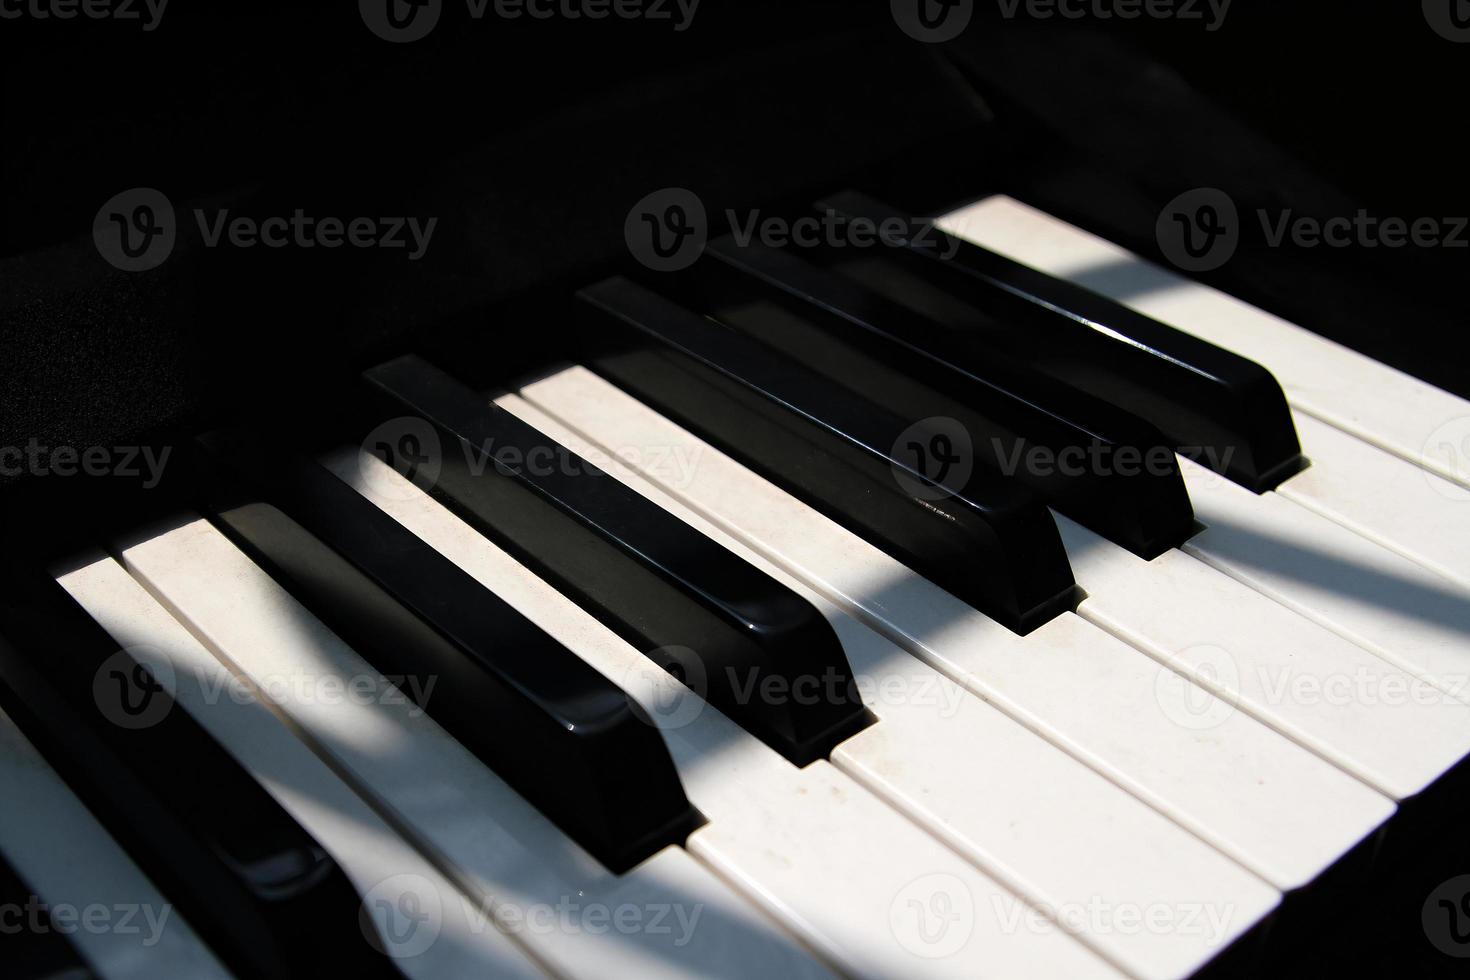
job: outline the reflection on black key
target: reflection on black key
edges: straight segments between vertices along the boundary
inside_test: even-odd
[[[630,281],[614,278],[583,290],[583,340],[588,366],[1011,629],[1025,633],[1076,604],[1078,593],[1056,528],[1045,505],[1016,481],[1003,481],[975,466],[966,435],[942,420],[905,420],[729,328],[702,317]]]
[[[442,462],[428,492],[662,666],[678,674],[707,699],[799,766],[821,757],[869,722],[840,641],[826,620],[809,602],[662,508],[417,357],[403,357],[365,373],[392,414],[409,413],[434,425],[442,450]]]
[[[88,980],[95,975],[85,964],[67,939],[58,931],[46,908],[44,899],[27,886],[6,860],[0,855],[0,911],[6,916],[0,922],[0,963],[4,963],[4,975],[12,980]]]
[[[1062,512],[1149,560],[1193,534],[1193,512],[1171,447],[1155,427],[1115,407],[1001,357],[970,359],[950,331],[846,278],[818,268],[793,254],[753,244],[741,247],[729,236],[711,243],[705,253],[719,261],[700,263],[677,279],[679,289],[707,315],[739,329],[905,417],[948,416],[959,420],[970,432],[978,463],[1025,483]]]
[[[161,681],[119,647],[56,582],[39,570],[7,568],[0,603],[0,704],[111,834],[233,972],[246,976],[306,977],[344,968],[366,976],[400,976],[390,961],[370,945],[360,923],[360,898],[339,867],[252,776],[174,701]]]
[[[989,349],[1000,349],[1055,378],[1149,420],[1171,440],[1177,450],[1255,492],[1265,492],[1305,466],[1284,394],[1273,376],[1261,365],[1149,318],[1117,302],[927,226],[922,233],[905,234],[907,248],[829,249],[822,256],[832,267],[964,334],[972,343],[972,357],[983,358]],[[879,221],[903,218],[900,212],[849,190],[818,204],[843,216]]]
[[[622,872],[667,845],[680,843],[700,820],[684,796],[677,772],[657,728],[637,715],[625,692],[315,461],[242,432],[212,433],[201,440],[227,475],[203,503],[219,527],[321,620],[385,675],[407,678],[405,694],[423,696],[425,710],[532,803],[614,872]]]

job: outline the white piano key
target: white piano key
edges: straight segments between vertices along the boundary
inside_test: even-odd
[[[1058,928],[1017,928],[1015,918],[1028,908],[1013,893],[971,865],[827,762],[796,768],[671,677],[573,603],[377,459],[348,449],[328,459],[331,469],[424,540],[625,689],[659,723],[691,801],[710,821],[690,837],[687,846],[847,974],[875,977],[910,976],[961,977],[991,974],[1011,976],[1115,975],[1115,971]]]
[[[373,914],[385,915],[388,928],[372,939],[411,980],[451,980],[470,975],[528,979],[547,976],[509,936],[497,928],[490,913],[460,891],[402,838],[270,710],[267,698],[230,672],[111,558],[99,558],[58,577],[60,583],[116,641],[160,676],[173,676],[176,703],[197,720],[336,860]],[[411,900],[426,918],[421,921],[398,914]]]
[[[1304,884],[1394,813],[1393,802],[1243,713],[1227,711],[1208,732],[1200,732],[1180,702],[1209,696],[1132,647],[1070,613],[1059,617],[1024,638],[1010,632],[584,369],[570,368],[528,386],[521,395],[617,457],[644,460],[644,472],[713,521],[930,664],[1282,888]]]
[[[1186,553],[1175,549],[1147,562],[1060,515],[1058,521],[1078,582],[1089,593],[1078,613],[1124,639],[1394,798],[1401,799],[1419,792],[1470,751],[1470,707]]]
[[[1304,453],[1314,464],[1281,484],[1275,491],[1457,582],[1470,593],[1470,491],[1309,416],[1300,413],[1295,419]]]
[[[1181,457],[1180,464],[1199,521],[1207,528],[1185,543],[1184,550],[1461,700],[1470,698],[1470,594],[1450,580],[1272,491],[1258,496]]]
[[[437,866],[556,974],[597,979],[611,975],[681,978],[829,977],[827,969],[681,848],[668,847],[623,876],[611,875],[294,600],[207,521],[197,519],[122,549],[121,562],[231,670],[249,678],[351,781],[373,797],[376,806]]]
[[[1047,273],[1077,282],[1154,318],[1261,363],[1278,378],[1292,406],[1452,481],[1470,488],[1470,403],[1219,291],[1152,264],[1118,246],[1005,196],[993,196],[945,215],[937,222],[943,229]]]
[[[839,634],[867,705],[880,721],[837,747],[831,761],[1038,907],[1056,910],[1061,924],[1129,973],[1139,977],[1184,976],[1200,968],[1280,900],[1279,893],[1220,853],[1115,785],[838,609],[806,585],[597,447],[515,395],[507,395],[496,403],[800,594],[819,609]],[[1160,916],[1157,929],[1121,930],[1078,912],[1092,902],[1108,910]]]
[[[8,715],[0,710],[0,829],[0,852],[57,916],[56,927],[104,980],[152,980],[157,977],[226,978],[231,976],[167,899],[160,893],[26,738]]]

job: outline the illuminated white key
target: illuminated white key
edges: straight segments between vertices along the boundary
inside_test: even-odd
[[[1220,703],[1213,728],[1201,734],[1192,702],[1209,696],[1135,649],[1072,614],[1064,614],[1022,639],[584,369],[572,367],[527,387],[522,396],[616,456],[687,462],[682,468],[650,467],[644,472],[716,523],[938,669],[1215,845],[1281,889],[1305,883],[1379,825],[1395,810],[1391,801],[1248,716]]]
[[[117,642],[161,677],[171,677],[177,705],[190,713],[332,856],[364,899],[365,908],[383,923],[373,942],[412,980],[450,980],[471,975],[525,979],[546,976],[510,938],[496,927],[490,914],[444,878],[274,714],[265,696],[231,673],[111,558],[99,558],[58,577],[60,583]]]
[[[0,852],[54,913],[66,910],[66,924],[56,919],[56,926],[90,966],[106,980],[150,980],[162,976],[225,980],[230,976],[164,895],[160,893],[27,739],[7,714],[0,714]]]
[[[122,549],[121,560],[222,661],[263,690],[354,785],[361,786],[426,855],[555,974],[573,977],[828,977],[830,972],[681,848],[668,847],[621,877],[609,873],[510,788],[276,584],[207,521],[197,519]]]
[[[1470,602],[1470,491],[1305,414],[1297,414],[1296,421],[1303,452],[1314,464],[1279,485],[1277,492],[1459,583]]]
[[[1057,519],[1078,581],[1088,594],[1078,613],[1181,672],[1387,794],[1400,799],[1420,791],[1470,751],[1470,707],[1183,551],[1172,550],[1148,562],[1059,515]]]
[[[1198,519],[1207,528],[1186,542],[1183,549],[1463,701],[1470,698],[1470,595],[1450,580],[1274,492],[1254,494],[1181,457],[1180,464]]]
[[[1115,971],[1054,925],[1044,929],[1015,928],[1027,907],[1011,893],[825,760],[799,770],[689,690],[569,600],[375,458],[349,450],[330,457],[330,469],[629,693],[659,723],[690,800],[710,821],[690,837],[687,846],[844,971],[861,976],[1115,975]]]
[[[835,607],[818,593],[623,464],[515,395],[496,403],[805,597],[823,613],[840,637],[868,707],[880,721],[836,748],[831,761],[1036,905],[1058,911],[1059,921],[1131,974],[1144,978],[1192,974],[1279,901],[1279,894],[1255,876],[1123,790]],[[1160,917],[1157,929],[1119,930],[1080,912],[1090,904],[1131,915]]]
[[[1470,487],[1470,403],[1230,296],[1152,264],[1118,246],[1008,197],[994,196],[944,215],[938,222],[943,229],[1047,273],[1076,281],[1158,320],[1261,363],[1279,379],[1291,406],[1465,486]]]

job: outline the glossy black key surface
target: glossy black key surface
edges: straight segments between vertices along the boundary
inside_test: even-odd
[[[625,279],[613,278],[582,290],[582,338],[587,366],[1013,630],[1025,633],[1075,605],[1079,596],[1055,525],[1045,505],[1017,482],[1000,480],[970,465],[944,431],[932,432],[927,420],[906,420],[751,339]],[[936,450],[917,467],[899,456],[912,444]]]
[[[0,922],[0,963],[4,964],[4,975],[11,980],[88,980],[95,976],[65,936],[58,930],[49,913],[45,900],[26,884],[12,866],[0,854],[0,910],[5,916]],[[0,809],[0,821],[5,818]]]
[[[610,869],[620,873],[667,845],[680,843],[701,819],[689,804],[660,733],[617,686],[316,461],[241,431],[212,433],[201,440],[224,473],[202,504],[218,526],[301,602],[383,674],[405,680],[398,686],[506,781]]]
[[[1284,394],[1273,376],[1261,365],[1159,322],[1085,288],[1051,276],[927,225],[921,232],[899,234],[906,247],[824,249],[823,262],[964,335],[972,343],[972,357],[983,358],[989,350],[1000,350],[1061,381],[1149,420],[1169,438],[1177,450],[1256,492],[1267,491],[1305,466]],[[889,222],[894,229],[912,223],[900,212],[856,192],[846,191],[823,200],[818,206],[844,217]]]
[[[247,977],[306,977],[344,968],[365,976],[399,977],[391,961],[370,945],[360,923],[361,898],[330,856],[172,697],[163,684],[117,644],[48,574],[25,567],[6,568],[0,602],[0,704],[110,833],[232,971]]]
[[[1113,406],[1000,357],[968,360],[950,332],[908,309],[793,254],[754,244],[742,246],[728,235],[709,244],[703,261],[677,279],[682,294],[713,318],[737,328],[907,418],[942,416],[956,419],[967,431],[979,464],[1025,483],[1060,511],[1148,560],[1184,541],[1194,531],[1193,512],[1172,448],[1157,428]]]
[[[797,765],[810,763],[869,723],[841,643],[828,622],[812,604],[653,502],[426,362],[410,355],[374,368],[364,375],[391,415],[409,413],[436,426],[442,459],[428,492],[543,578]],[[388,453],[401,468],[411,464],[407,453]]]

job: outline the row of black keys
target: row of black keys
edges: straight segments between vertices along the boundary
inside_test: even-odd
[[[1261,367],[971,245],[959,245],[918,224],[886,247],[793,254],[717,240],[693,269],[646,286],[616,278],[584,290],[578,356],[588,366],[1019,633],[1075,605],[1079,597],[1048,504],[1149,558],[1186,538],[1193,514],[1171,451],[1209,446],[1227,476],[1260,491],[1303,465],[1281,390]],[[200,438],[190,465],[167,486],[180,502],[200,511],[381,672],[420,680],[408,690],[436,690],[433,717],[612,871],[623,871],[699,825],[662,740],[621,690],[277,433],[229,429]],[[833,629],[807,601],[585,461],[547,473],[515,462],[567,451],[429,363],[407,356],[368,371],[346,440],[389,431],[384,445],[365,445],[664,668],[683,676],[682,651],[696,650],[708,700],[798,766],[819,758],[870,722]],[[245,976],[290,976],[351,962],[366,973],[395,973],[361,938],[356,894],[328,856],[185,712],[168,711],[155,727],[119,730],[94,699],[94,673],[117,647],[35,561],[15,560],[0,597],[0,701],[223,959]],[[1168,466],[1065,474],[1004,473],[998,460],[1020,447],[1161,450]],[[951,417],[967,430],[974,454],[962,478],[914,421]],[[428,481],[419,444],[393,439],[384,418],[423,419],[441,445]],[[771,676],[789,691],[808,678],[835,695],[804,704],[741,698]],[[881,220],[894,214],[856,194],[828,202],[836,212]]]

